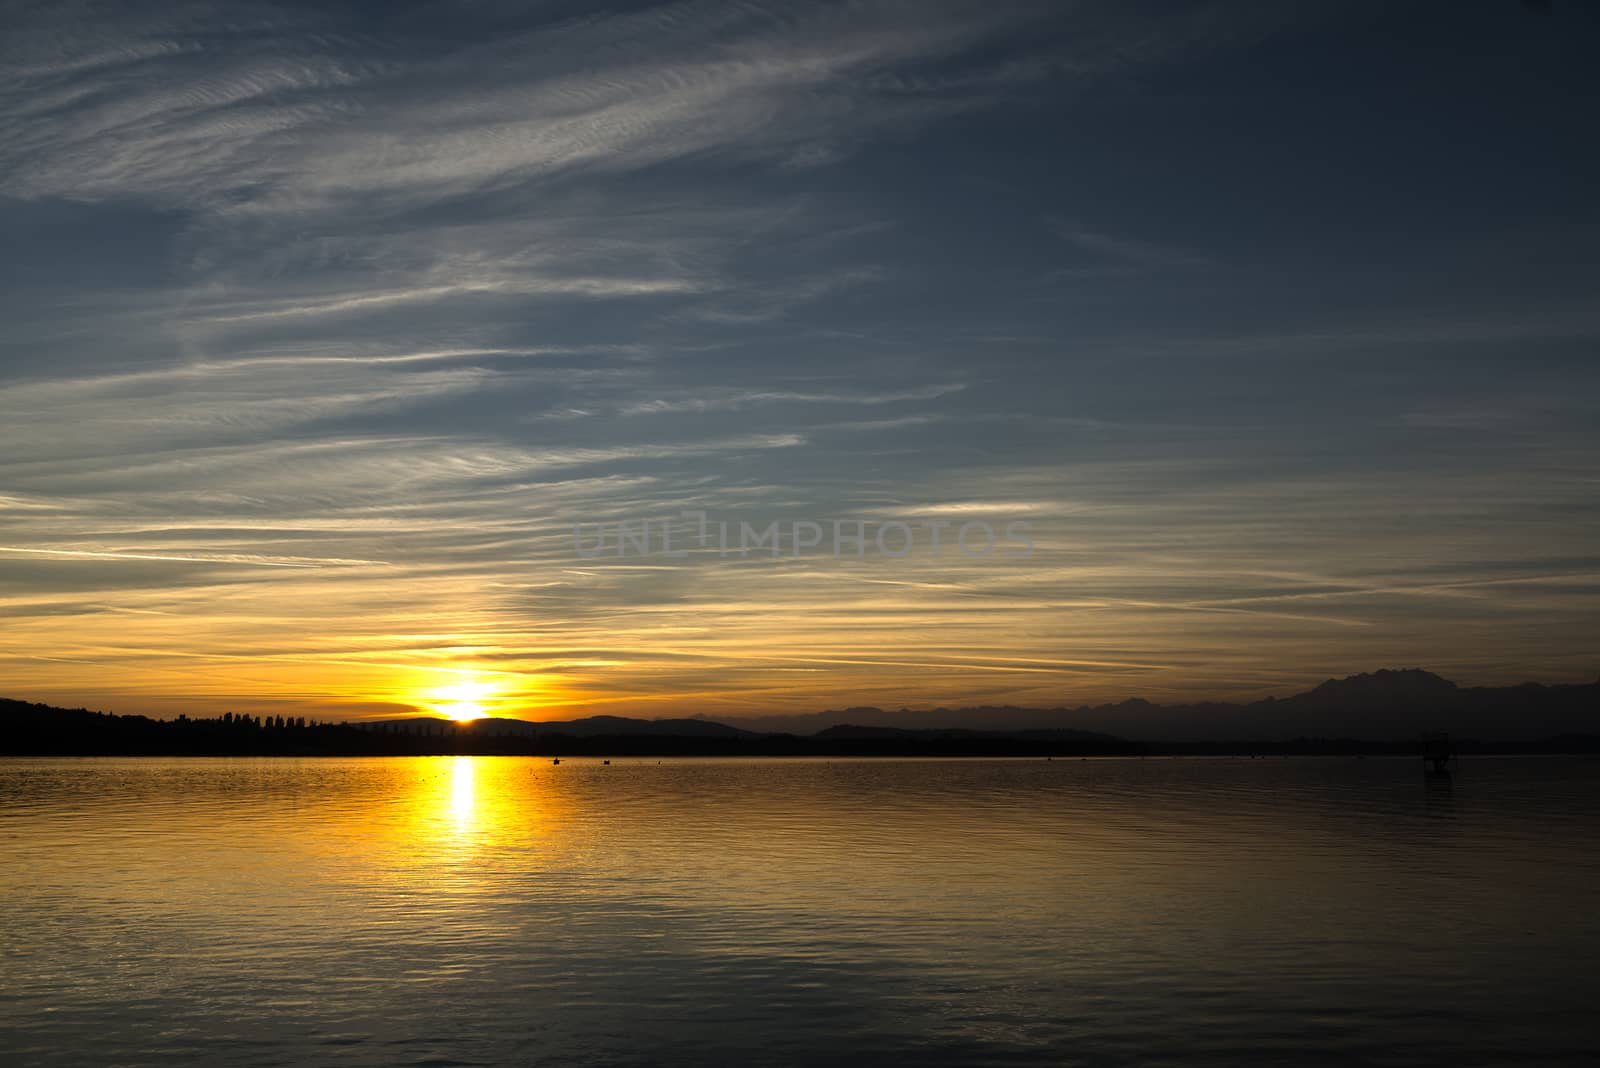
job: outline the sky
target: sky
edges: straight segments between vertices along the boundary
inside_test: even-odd
[[[536,718],[773,714],[840,708],[1263,697],[1377,667],[1425,667],[1462,683],[1592,680],[1600,671],[1600,299],[1599,6],[1505,2],[868,0],[839,3],[0,3],[0,694],[156,716],[232,711],[352,718],[459,710]],[[583,531],[650,518],[675,550],[590,554]],[[778,522],[781,551],[724,552],[689,513],[759,532]],[[963,523],[988,524],[1001,542],[982,556],[951,544]],[[833,522],[869,524],[862,553],[832,545]]]

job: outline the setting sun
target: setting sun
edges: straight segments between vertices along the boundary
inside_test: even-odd
[[[457,722],[466,722],[486,717],[490,713],[484,702],[493,695],[493,688],[487,684],[479,682],[462,682],[434,690],[431,695],[434,709],[439,713]]]

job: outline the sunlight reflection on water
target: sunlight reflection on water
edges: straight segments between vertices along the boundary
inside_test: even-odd
[[[356,760],[0,760],[0,853],[8,891],[0,997],[0,1053],[7,1064],[493,1064],[545,1058],[573,1063],[918,1061],[955,1063],[1345,1060],[1453,1064],[1575,1057],[1590,1043],[1586,1000],[1600,943],[1589,905],[1600,862],[1600,781],[1590,760],[1475,760],[1449,783],[1426,780],[1410,761],[1280,760],[903,761],[575,760],[448,757]]]

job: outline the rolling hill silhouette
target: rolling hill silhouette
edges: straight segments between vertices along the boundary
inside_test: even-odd
[[[573,754],[803,754],[1073,755],[1176,752],[1409,752],[1423,730],[1448,730],[1471,746],[1562,751],[1600,749],[1600,683],[1464,688],[1423,669],[1376,671],[1330,680],[1294,696],[1250,702],[1159,705],[1136,698],[1114,704],[1048,709],[993,706],[917,711],[856,707],[807,715],[744,720],[737,726],[696,718],[649,720],[604,715],[557,721],[492,718],[461,725],[431,716],[334,724],[226,713],[211,718],[122,716],[0,699],[0,753],[127,753],[398,754],[440,752]]]
[[[1040,709],[1009,706],[977,706],[920,710],[856,707],[797,716],[765,717],[740,722],[747,727],[809,734],[840,724],[883,727],[1004,730],[1066,729],[1108,733],[1136,740],[1285,740],[1300,737],[1346,737],[1393,740],[1415,737],[1420,731],[1439,729],[1486,739],[1527,740],[1564,734],[1600,732],[1600,683],[1565,685],[1524,684],[1507,687],[1461,687],[1429,671],[1414,669],[1376,671],[1327,680],[1309,690],[1291,696],[1244,703],[1209,702],[1162,705],[1136,698],[1116,703]]]

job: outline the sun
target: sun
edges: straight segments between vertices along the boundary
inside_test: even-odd
[[[493,686],[480,682],[464,681],[453,685],[436,689],[430,694],[435,711],[459,723],[480,719],[489,715],[489,709],[484,702],[494,694]]]

